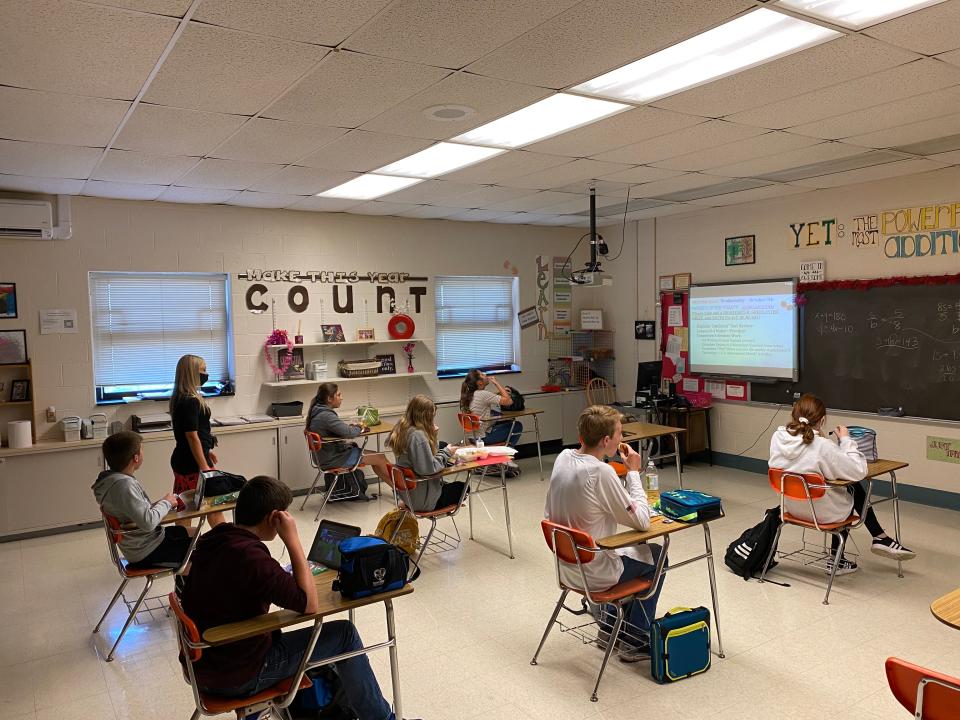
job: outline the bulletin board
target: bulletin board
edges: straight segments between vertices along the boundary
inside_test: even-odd
[[[722,399],[736,401],[747,401],[747,382],[743,381],[703,378],[689,371],[689,296],[687,292],[661,292],[661,347],[663,392],[667,390],[666,383],[673,382],[677,383],[677,392],[681,394],[700,393],[709,393],[713,399]]]

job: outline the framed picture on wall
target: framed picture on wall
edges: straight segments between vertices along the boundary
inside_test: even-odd
[[[321,324],[322,342],[345,342],[345,337],[343,331],[342,325],[338,324]]]
[[[659,277],[659,291],[672,291],[674,288],[674,275],[664,275]]]
[[[18,330],[4,330],[0,331],[0,365],[23,364],[27,363],[26,330],[20,329]]]
[[[692,282],[692,273],[678,273],[674,275],[674,290],[688,290]]]
[[[361,328],[357,330],[357,341],[371,341],[375,340],[375,329],[371,328]]]
[[[14,380],[11,384],[11,402],[18,402],[27,401],[29,398],[29,380],[24,379],[20,380]]]
[[[14,319],[18,317],[16,287],[16,283],[4,282],[0,282],[0,319]]]
[[[725,266],[732,266],[750,264],[755,264],[755,235],[745,235],[747,236],[725,237]]]

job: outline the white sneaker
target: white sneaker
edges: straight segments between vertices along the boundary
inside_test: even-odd
[[[836,570],[835,576],[850,574],[856,572],[859,568],[856,562],[850,560],[844,557],[840,559],[839,563]],[[827,565],[825,571],[827,575],[831,574],[834,559],[830,558],[827,562]]]
[[[909,560],[915,558],[916,554],[915,552],[903,546],[891,537],[874,537],[871,547],[871,551],[875,554],[894,560]]]

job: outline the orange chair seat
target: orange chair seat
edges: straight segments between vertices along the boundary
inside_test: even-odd
[[[127,560],[121,559],[124,575],[129,578],[149,576],[172,572],[175,568],[158,567],[146,568],[130,568]]]
[[[859,517],[854,513],[849,516],[846,520],[834,523],[819,523],[820,530],[834,530],[851,525],[859,521]],[[799,518],[788,513],[783,513],[783,520],[784,522],[809,528],[816,529],[816,525],[814,522]]]
[[[293,678],[288,678],[252,696],[240,698],[230,698],[200,693],[202,703],[209,712],[214,714],[227,713],[243,707],[267,701],[285,694],[289,691]],[[299,685],[299,691],[311,687],[312,681],[305,674]]]
[[[453,512],[458,507],[459,503],[455,503],[447,506],[430,511],[415,511],[414,514],[417,518],[421,518],[428,519],[434,517],[444,516]]]
[[[628,470],[625,464],[617,461],[608,461],[608,463],[614,470],[619,477],[625,476]]]
[[[332,468],[327,468],[323,469],[323,472],[329,474],[345,474],[351,472],[355,468],[351,467],[334,467]],[[362,462],[358,464],[357,469],[362,468],[367,466]]]
[[[652,583],[648,580],[644,579],[635,579],[622,582],[602,591],[597,591],[590,593],[590,601],[598,603],[614,602],[626,597],[639,594],[646,592],[650,588]],[[582,595],[586,594],[583,590],[576,587],[563,585],[569,589]]]

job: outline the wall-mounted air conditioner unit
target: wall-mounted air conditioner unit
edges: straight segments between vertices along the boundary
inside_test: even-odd
[[[49,201],[0,198],[0,237],[43,239],[53,239],[54,228],[51,203]]]

